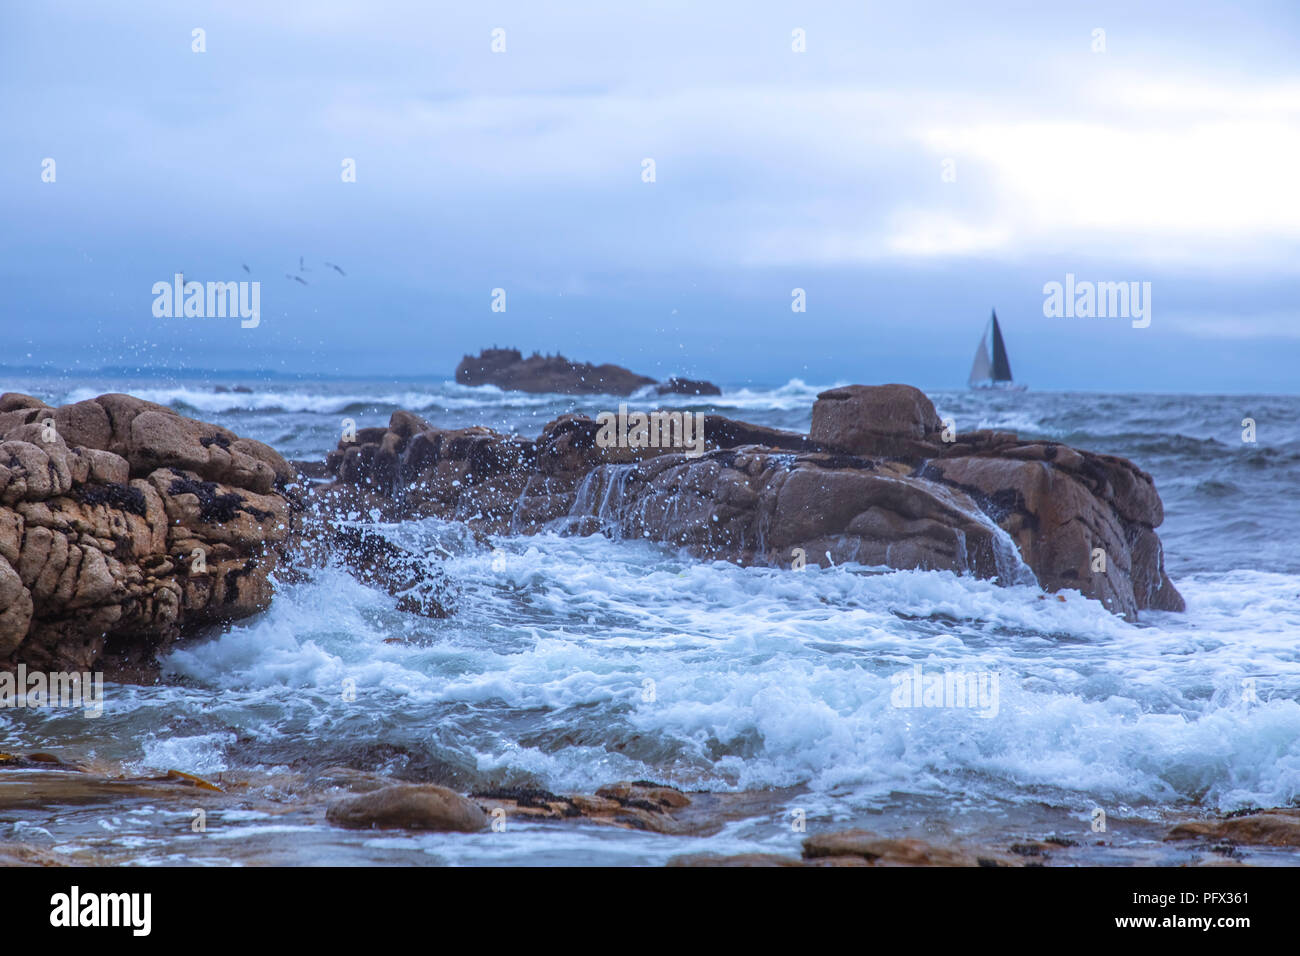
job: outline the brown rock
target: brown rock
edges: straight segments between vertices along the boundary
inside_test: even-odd
[[[29,409],[41,409],[47,407],[43,401],[32,396],[14,392],[0,394],[0,413],[5,413]]]
[[[869,831],[855,829],[809,836],[804,842],[804,857],[809,860],[818,860],[838,858],[860,858],[875,866],[1000,866],[1022,865],[1016,861],[992,854],[977,854],[961,848],[938,846],[921,840],[908,838],[884,838]]]
[[[85,401],[57,408],[52,415],[58,433],[68,445],[82,446],[88,449],[107,449],[112,439],[112,429],[107,413],[102,405],[94,401]]]
[[[355,828],[405,829],[474,832],[484,829],[489,821],[481,809],[471,801],[446,788],[429,784],[391,786],[342,798],[329,805],[326,816],[330,822],[342,827]]]
[[[1199,839],[1265,846],[1300,847],[1300,810],[1288,809],[1275,809],[1222,819],[1186,822],[1173,827],[1166,836],[1165,840]]]
[[[0,867],[64,867],[71,864],[59,854],[48,849],[27,844],[8,841],[0,841]]]
[[[1043,587],[1052,591],[1071,587],[1101,601],[1114,612],[1134,619],[1141,608],[1183,610],[1183,601],[1164,572],[1162,550],[1153,529],[1164,516],[1150,478],[1119,459],[1082,453],[1064,446],[1041,443],[1002,449],[998,454],[932,460],[924,474],[974,496],[1011,536]],[[1104,552],[1104,570],[1094,570],[1096,548]],[[1146,520],[1133,519],[1139,512]],[[1118,479],[1120,491],[1110,479]]]
[[[757,867],[761,868],[776,867],[798,867],[808,865],[802,860],[775,854],[753,853],[730,855],[715,855],[706,853],[680,855],[669,859],[667,867]]]
[[[829,390],[819,394],[813,409],[812,425],[809,436],[811,440],[854,455],[871,456],[911,456],[926,453],[928,444],[936,440],[943,427],[929,398],[918,389],[905,385],[892,384],[879,386],[854,385]]]
[[[848,563],[969,573],[1011,585],[1038,582],[1048,590],[1076,589],[1130,619],[1144,608],[1181,610],[1183,601],[1165,573],[1157,528],[1164,514],[1150,476],[1123,459],[1081,451],[1054,442],[1019,442],[1011,433],[979,431],[947,440],[929,398],[907,385],[834,388],[818,396],[810,437],[705,415],[705,452],[697,457],[675,448],[603,448],[596,445],[597,422],[582,415],[565,415],[545,425],[535,443],[482,428],[440,430],[407,413],[394,414],[388,429],[362,429],[355,443],[341,443],[327,463],[336,480],[317,490],[332,507],[383,515],[387,520],[432,516],[462,521],[478,532],[598,534],[671,543],[703,558],[790,567]],[[1104,551],[1105,571],[1097,565],[1096,549]]]
[[[282,488],[294,477],[286,462],[265,445],[124,394],[51,409],[24,395],[0,396],[2,439],[0,443],[0,669],[21,663],[60,670],[143,666],[188,627],[236,620],[266,608],[271,598],[270,577],[293,522]],[[190,574],[196,550],[208,560],[206,573]]]

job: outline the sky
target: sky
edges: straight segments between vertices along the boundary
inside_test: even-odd
[[[1290,2],[806,2],[483,3],[403,2],[56,2],[0,5],[0,366],[227,368],[318,375],[449,376],[461,356],[495,344],[729,383],[907,382],[926,388],[962,387],[990,309],[996,306],[1016,378],[1036,389],[1300,393],[1300,3]],[[153,285],[180,272],[193,281],[260,281],[261,320],[155,316]],[[1045,316],[1045,283],[1076,281],[1150,283],[1150,326],[1135,329],[1128,318]],[[793,289],[802,289],[807,311],[793,312]],[[493,311],[493,289],[505,290],[505,311]]]

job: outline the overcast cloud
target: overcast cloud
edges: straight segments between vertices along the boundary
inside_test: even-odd
[[[311,3],[41,3],[0,9],[0,272],[5,288],[1,365],[138,363],[350,374],[449,374],[462,353],[496,343],[727,381],[908,381],[929,388],[960,386],[990,305],[999,309],[1018,377],[1039,388],[1295,392],[1300,385],[1300,10],[1294,3],[553,3]],[[153,317],[151,286],[181,270],[191,279],[244,280],[262,281],[262,325]],[[1070,272],[1083,279],[1152,282],[1152,321],[1044,318],[1042,285]],[[491,289],[507,289],[508,312],[490,312]],[[790,312],[792,288],[807,290],[807,314]],[[356,159],[357,182],[341,182],[342,159]],[[56,159],[57,182],[40,181],[44,158]],[[286,279],[302,255],[309,286]],[[206,30],[206,53],[191,52],[193,28]],[[506,53],[490,52],[495,27],[506,30]],[[791,51],[793,29],[806,30],[807,53]],[[655,160],[656,182],[642,182],[642,159]],[[1095,28],[1105,30],[1105,53],[1093,52]]]

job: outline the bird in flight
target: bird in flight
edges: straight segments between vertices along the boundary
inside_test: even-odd
[[[304,285],[309,285],[305,280],[298,276],[290,274],[286,274],[286,278],[296,281]]]
[[[299,272],[304,272],[311,271],[309,268],[305,267],[304,258],[300,255],[299,268]]]
[[[245,264],[241,264],[245,272],[251,274],[251,271],[249,267]]]
[[[339,266],[325,261],[325,265],[337,271],[341,275],[346,276],[346,272]]]

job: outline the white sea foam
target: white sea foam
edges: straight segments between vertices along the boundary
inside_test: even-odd
[[[433,743],[485,773],[531,774],[553,788],[587,789],[626,775],[666,778],[695,786],[754,788],[803,784],[865,802],[893,788],[932,793],[966,793],[972,779],[1004,800],[1040,799],[1044,789],[1158,809],[1205,793],[1211,805],[1282,804],[1300,792],[1300,668],[1293,651],[1299,625],[1287,576],[1235,571],[1229,588],[1216,578],[1185,582],[1192,616],[1154,613],[1143,627],[1130,625],[1073,592],[1043,600],[1033,586],[1007,588],[950,573],[745,569],[723,563],[695,563],[647,543],[546,537],[500,541],[508,556],[498,572],[487,552],[452,557],[447,566],[465,591],[465,607],[454,621],[411,623],[402,643],[392,643],[390,600],[334,572],[283,593],[269,614],[216,640],[171,655],[172,673],[291,712],[293,697],[311,691],[319,728],[346,724],[348,713],[401,711],[433,726]],[[987,669],[1001,674],[1000,712],[986,721],[969,711],[897,709],[890,704],[890,675],[917,662],[929,669]],[[358,702],[345,707],[334,700],[347,677],[359,687]],[[1241,680],[1256,675],[1260,703],[1242,702]],[[531,741],[521,743],[518,722],[527,713]],[[258,718],[256,733],[275,733],[274,722]],[[552,747],[565,733],[581,742]]]
[[[210,387],[190,386],[133,388],[131,394],[144,400],[172,407],[183,407],[207,414],[252,411],[275,411],[337,415],[355,407],[372,406],[389,406],[415,411],[434,409],[471,409],[489,406],[508,408],[539,408],[554,403],[556,396],[508,392],[489,386],[474,389],[447,383],[440,388],[424,391],[410,390],[391,392],[342,391],[336,393],[285,388],[259,389],[249,392],[217,391]],[[104,393],[104,387],[82,387],[71,390],[60,402],[76,402],[90,399]]]

